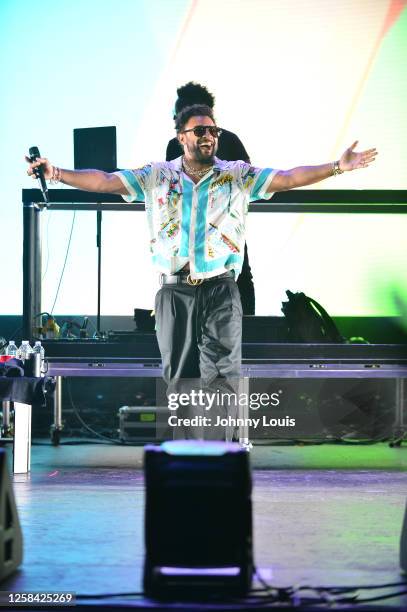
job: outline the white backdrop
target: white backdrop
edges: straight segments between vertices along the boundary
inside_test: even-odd
[[[215,94],[217,123],[238,133],[255,164],[283,168],[332,160],[357,137],[362,147],[378,146],[379,156],[374,168],[327,180],[320,188],[407,189],[407,119],[404,107],[406,97],[407,15],[406,4],[389,0],[339,0],[334,3],[321,0],[101,0],[42,1],[40,12],[27,0],[3,0],[0,5],[1,109],[1,187],[0,219],[3,243],[1,314],[22,312],[22,223],[21,188],[35,186],[25,174],[23,155],[34,144],[58,166],[73,167],[73,128],[109,125],[118,126],[118,167],[135,167],[147,161],[163,159],[167,141],[173,134],[172,112],[177,87],[190,80],[202,82]],[[334,315],[396,315],[393,295],[404,291],[407,223],[403,215],[253,214],[249,216],[248,245],[256,285],[256,314],[279,314],[285,289],[302,290],[316,298]],[[150,263],[144,215],[140,213],[109,213],[103,215],[103,275],[102,314],[131,315],[134,307],[152,307],[158,277]],[[71,247],[55,312],[89,315],[96,312],[96,213],[80,212],[76,216]],[[73,212],[45,212],[42,216],[44,275],[42,309],[51,310],[63,264]]]

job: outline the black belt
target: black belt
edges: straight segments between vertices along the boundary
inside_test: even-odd
[[[221,279],[226,278],[234,278],[234,270],[228,271],[219,275],[205,279],[193,279],[189,272],[182,272],[172,275],[161,274],[160,281],[160,285],[173,284],[186,284],[192,286],[198,286],[204,283]]]

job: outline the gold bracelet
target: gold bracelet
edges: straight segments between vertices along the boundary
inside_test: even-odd
[[[339,162],[339,160],[332,162],[332,175],[335,176],[344,173],[344,171],[340,169]]]

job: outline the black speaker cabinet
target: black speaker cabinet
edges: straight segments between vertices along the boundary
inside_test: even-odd
[[[8,472],[6,451],[0,447],[0,582],[6,578],[18,568],[22,561],[23,555],[23,550],[22,533],[15,504],[14,495]]]
[[[400,542],[400,567],[403,573],[407,575],[407,503],[406,505],[405,512],[402,527]]]
[[[250,588],[253,572],[251,482],[248,453],[234,443],[182,440],[164,443],[160,446],[146,446],[145,451],[145,471],[146,493],[145,516],[145,545],[144,588],[147,595],[159,598],[195,599],[207,596],[245,595]]]
[[[74,169],[86,169],[93,168],[109,172],[117,171],[117,157],[116,126],[108,126],[104,127],[82,128],[74,129]]]

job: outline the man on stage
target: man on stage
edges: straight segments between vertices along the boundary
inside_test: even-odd
[[[150,247],[154,264],[161,274],[162,286],[156,297],[157,338],[162,358],[163,376],[170,389],[177,389],[177,382],[187,379],[199,379],[207,389],[218,379],[240,379],[242,309],[236,281],[242,267],[245,239],[245,223],[249,203],[255,200],[272,198],[273,193],[312,184],[344,172],[366,167],[376,158],[376,148],[355,152],[356,141],[345,151],[339,160],[316,166],[303,166],[284,171],[270,168],[257,168],[241,161],[229,162],[219,160],[216,155],[220,130],[216,125],[211,108],[203,105],[193,105],[182,110],[176,120],[177,136],[184,154],[172,162],[150,163],[139,169],[107,173],[96,170],[66,170],[53,166],[45,157],[29,163],[28,174],[33,176],[35,168],[42,166],[45,178],[87,191],[121,194],[126,201],[144,201],[150,229]],[[187,429],[177,437],[205,437],[205,432]],[[267,245],[262,246],[267,257]]]
[[[194,82],[189,82],[177,89],[178,96],[175,103],[174,112],[174,123],[179,114],[184,108],[195,104],[208,106],[214,113],[215,97],[205,86]],[[252,273],[250,267],[247,243],[245,243],[244,250],[244,257],[241,271],[236,280],[240,295],[243,315],[255,315],[255,290]],[[218,141],[217,157],[222,160],[231,161],[242,160],[250,164],[251,162],[248,154],[243,144],[238,136],[232,132],[222,128]],[[167,144],[166,155],[166,161],[174,160],[183,154],[183,149],[177,137],[173,137]]]

